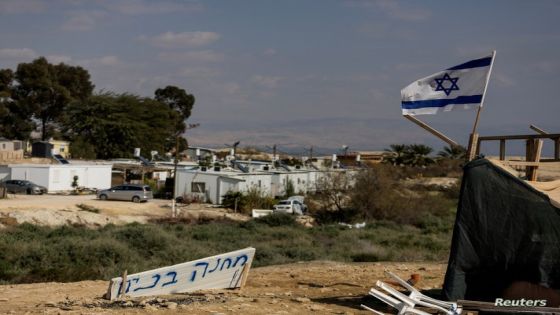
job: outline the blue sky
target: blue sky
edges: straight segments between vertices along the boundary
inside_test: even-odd
[[[241,139],[241,145],[280,145],[298,147],[340,148],[344,144],[353,149],[382,149],[393,143],[424,143],[439,148],[441,142],[400,116],[400,89],[417,79],[465,61],[486,55],[495,49],[497,54],[479,130],[482,135],[530,133],[529,125],[534,124],[552,132],[559,132],[560,104],[556,100],[560,70],[560,1],[428,1],[320,0],[247,1],[50,0],[1,0],[0,5],[0,67],[13,69],[21,62],[28,62],[39,56],[46,56],[50,61],[80,65],[89,70],[97,90],[133,93],[151,97],[156,88],[174,84],[195,95],[197,99],[190,122],[202,124],[188,134],[190,143],[201,145],[220,145]],[[466,143],[475,115],[474,110],[419,117],[462,143]]]

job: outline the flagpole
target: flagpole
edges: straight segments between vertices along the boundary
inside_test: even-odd
[[[483,92],[482,97],[477,113],[475,120],[474,126],[473,127],[472,134],[475,134],[478,124],[480,116],[480,112],[481,112],[486,94],[487,89],[494,62],[496,54],[496,50],[494,50],[492,54],[492,59],[489,70],[487,74],[484,91]]]
[[[487,89],[495,58],[496,54],[496,50],[493,49],[491,62],[489,70],[487,74],[486,79],[485,85],[480,104],[478,108],[477,113],[473,127],[472,132],[470,135],[469,140],[468,151],[467,156],[469,162],[474,159],[477,150],[478,144],[478,135],[476,131],[479,121],[481,112],[486,94]]]

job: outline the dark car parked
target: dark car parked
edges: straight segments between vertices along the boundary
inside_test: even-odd
[[[47,193],[47,188],[36,184],[27,180],[6,180],[0,184],[5,187],[8,193],[16,193],[37,194],[42,194]]]
[[[98,191],[97,196],[99,199],[104,200],[112,199],[115,200],[126,200],[136,202],[146,201],[153,198],[152,189],[148,185],[126,184],[123,185],[115,186],[109,189]]]

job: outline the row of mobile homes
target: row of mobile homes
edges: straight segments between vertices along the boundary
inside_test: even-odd
[[[175,190],[175,196],[180,196],[189,200],[197,200],[221,205],[223,196],[229,192],[247,192],[255,190],[268,197],[279,198],[283,197],[289,192],[300,195],[315,192],[319,181],[323,178],[329,178],[331,173],[350,174],[348,170],[335,170],[321,171],[313,168],[295,167],[290,166],[274,167],[271,162],[234,161],[231,167],[224,168],[218,167],[201,167],[193,169],[178,169]]]
[[[111,187],[111,176],[112,164],[86,164],[82,165],[74,164],[66,164],[62,165],[54,164],[10,164],[0,166],[0,180],[18,179],[31,181],[39,185],[46,187],[49,193],[73,190],[74,177],[77,176],[76,182],[77,186],[95,189],[103,189]]]

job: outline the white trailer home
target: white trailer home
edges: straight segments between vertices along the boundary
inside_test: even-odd
[[[202,201],[217,204],[221,204],[222,198],[228,191],[239,192],[246,192],[252,189],[258,189],[263,195],[272,196],[271,186],[272,178],[272,173],[266,172],[256,172],[246,173],[232,169],[217,170],[213,169],[201,170],[203,169],[183,169],[177,171],[177,180],[175,190],[175,195],[190,198],[196,198]]]
[[[72,183],[74,180],[74,176],[78,176],[77,185],[83,187],[101,189],[109,188],[111,185],[111,174],[112,164],[87,164],[83,165],[75,164],[66,164],[62,165],[54,164],[10,164],[0,166],[0,180],[17,179],[28,180],[47,188],[48,192],[57,192],[73,190]]]

